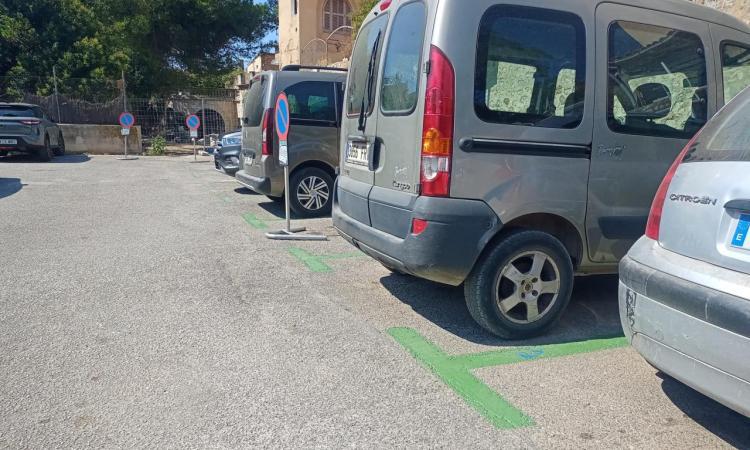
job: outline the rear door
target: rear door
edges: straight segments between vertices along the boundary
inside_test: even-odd
[[[604,3],[597,8],[597,96],[586,222],[589,253],[592,262],[614,263],[624,256],[634,241],[643,234],[653,197],[668,168],[684,146],[716,110],[716,85],[712,44],[707,23],[685,17],[644,9]]]
[[[373,227],[402,238],[408,233],[410,225],[409,217],[397,213],[403,209],[411,210],[419,191],[423,104],[418,100],[424,96],[422,87],[424,74],[423,63],[427,58],[424,42],[426,32],[428,7],[423,1],[410,1],[392,5],[390,13],[392,17],[385,44],[382,72],[378,77],[375,106],[377,121],[377,144],[374,157],[374,185],[369,198],[370,215]]]
[[[262,122],[266,107],[266,98],[270,89],[271,77],[264,74],[255,77],[248,91],[243,100],[244,104],[244,111],[242,121],[242,154],[240,160],[240,169],[250,174],[250,170],[254,162],[260,160],[262,152]]]
[[[660,244],[668,250],[729,269],[750,274],[750,185],[747,181],[750,170],[750,91],[745,91],[720,112],[699,136],[673,178],[665,200],[660,229]]]
[[[389,13],[383,13],[364,24],[358,34],[352,55],[344,101],[344,114],[341,127],[341,176],[338,182],[338,202],[343,212],[363,224],[370,225],[370,217],[368,199],[375,178],[374,171],[374,149],[378,128],[377,115],[375,107],[377,80],[385,34],[389,18]]]

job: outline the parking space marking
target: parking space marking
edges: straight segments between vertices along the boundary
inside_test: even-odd
[[[242,216],[246,223],[252,227],[258,230],[267,230],[269,227],[268,223],[273,222],[279,222],[284,220],[275,218],[273,219],[268,219],[260,218],[253,213],[247,213]]]
[[[290,247],[288,250],[290,254],[301,262],[311,271],[315,273],[325,273],[332,272],[333,268],[324,262],[326,261],[364,257],[364,254],[360,252],[353,252],[336,254],[322,255],[314,255],[302,249],[295,247]]]
[[[425,338],[416,331],[409,328],[391,328],[387,332],[416,359],[445,383],[467,403],[498,429],[511,429],[528,427],[535,425],[534,420],[522,411],[511,404],[474,375],[471,371],[477,369],[587,353],[624,347],[628,345],[627,339],[623,337],[596,339],[585,341],[527,347],[458,355],[448,355],[439,347]]]

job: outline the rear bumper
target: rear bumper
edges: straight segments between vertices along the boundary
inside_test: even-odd
[[[239,183],[252,190],[258,193],[265,195],[271,195],[271,179],[265,177],[261,178],[248,175],[245,171],[237,171],[235,176]]]
[[[13,136],[0,136],[0,139],[15,139],[18,143],[14,145],[0,145],[0,152],[6,153],[11,152],[15,152],[30,153],[35,152],[44,147],[44,141],[38,142],[29,137]]]
[[[620,265],[619,308],[624,331],[635,349],[653,365],[664,372],[732,409],[750,417],[750,359],[743,356],[750,352],[750,300],[711,289],[654,269],[627,256]]]
[[[486,244],[500,229],[501,223],[489,206],[480,201],[445,198],[418,197],[410,209],[391,208],[392,221],[410,223],[415,218],[426,220],[428,224],[424,232],[418,235],[408,232],[402,237],[390,234],[353,218],[344,212],[338,199],[340,186],[336,185],[332,217],[334,226],[342,237],[368,255],[390,268],[422,278],[445,284],[457,286],[465,281]]]

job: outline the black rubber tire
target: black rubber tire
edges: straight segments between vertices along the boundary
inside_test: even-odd
[[[61,132],[58,138],[58,145],[56,149],[54,151],[54,155],[57,156],[64,156],[66,151],[64,138],[62,134]]]
[[[51,161],[54,155],[50,145],[50,141],[48,136],[45,136],[44,146],[38,150],[37,159],[41,162],[47,162]]]
[[[525,339],[541,335],[555,325],[569,304],[574,281],[574,270],[571,258],[563,244],[556,238],[546,233],[537,231],[518,231],[510,233],[480,258],[465,283],[464,289],[467,306],[471,315],[478,324],[491,333],[505,339]],[[512,321],[503,316],[497,303],[494,291],[498,274],[515,256],[528,251],[541,251],[554,261],[558,268],[560,280],[558,298],[549,311],[538,321],[527,324],[520,324]]]
[[[267,198],[272,201],[276,203],[284,205],[285,199],[283,196],[279,197],[272,196],[270,195],[266,195]]]
[[[290,208],[298,217],[305,218],[309,218],[322,217],[330,214],[332,209],[334,181],[332,177],[325,171],[314,167],[308,167],[294,172],[291,177],[290,182]],[[319,209],[315,210],[311,210],[304,207],[298,198],[298,189],[303,180],[307,179],[314,176],[322,180],[327,184],[328,194],[328,198],[325,204]]]

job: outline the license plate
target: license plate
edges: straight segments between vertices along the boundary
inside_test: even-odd
[[[349,142],[347,152],[347,157],[346,159],[348,163],[367,166],[369,165],[369,145],[365,142]]]
[[[15,145],[17,144],[17,140],[15,139],[0,139],[0,145]]]
[[[750,250],[750,238],[748,238],[748,234],[750,231],[750,214],[741,214],[736,230],[733,236],[731,245],[734,247],[746,249]]]

